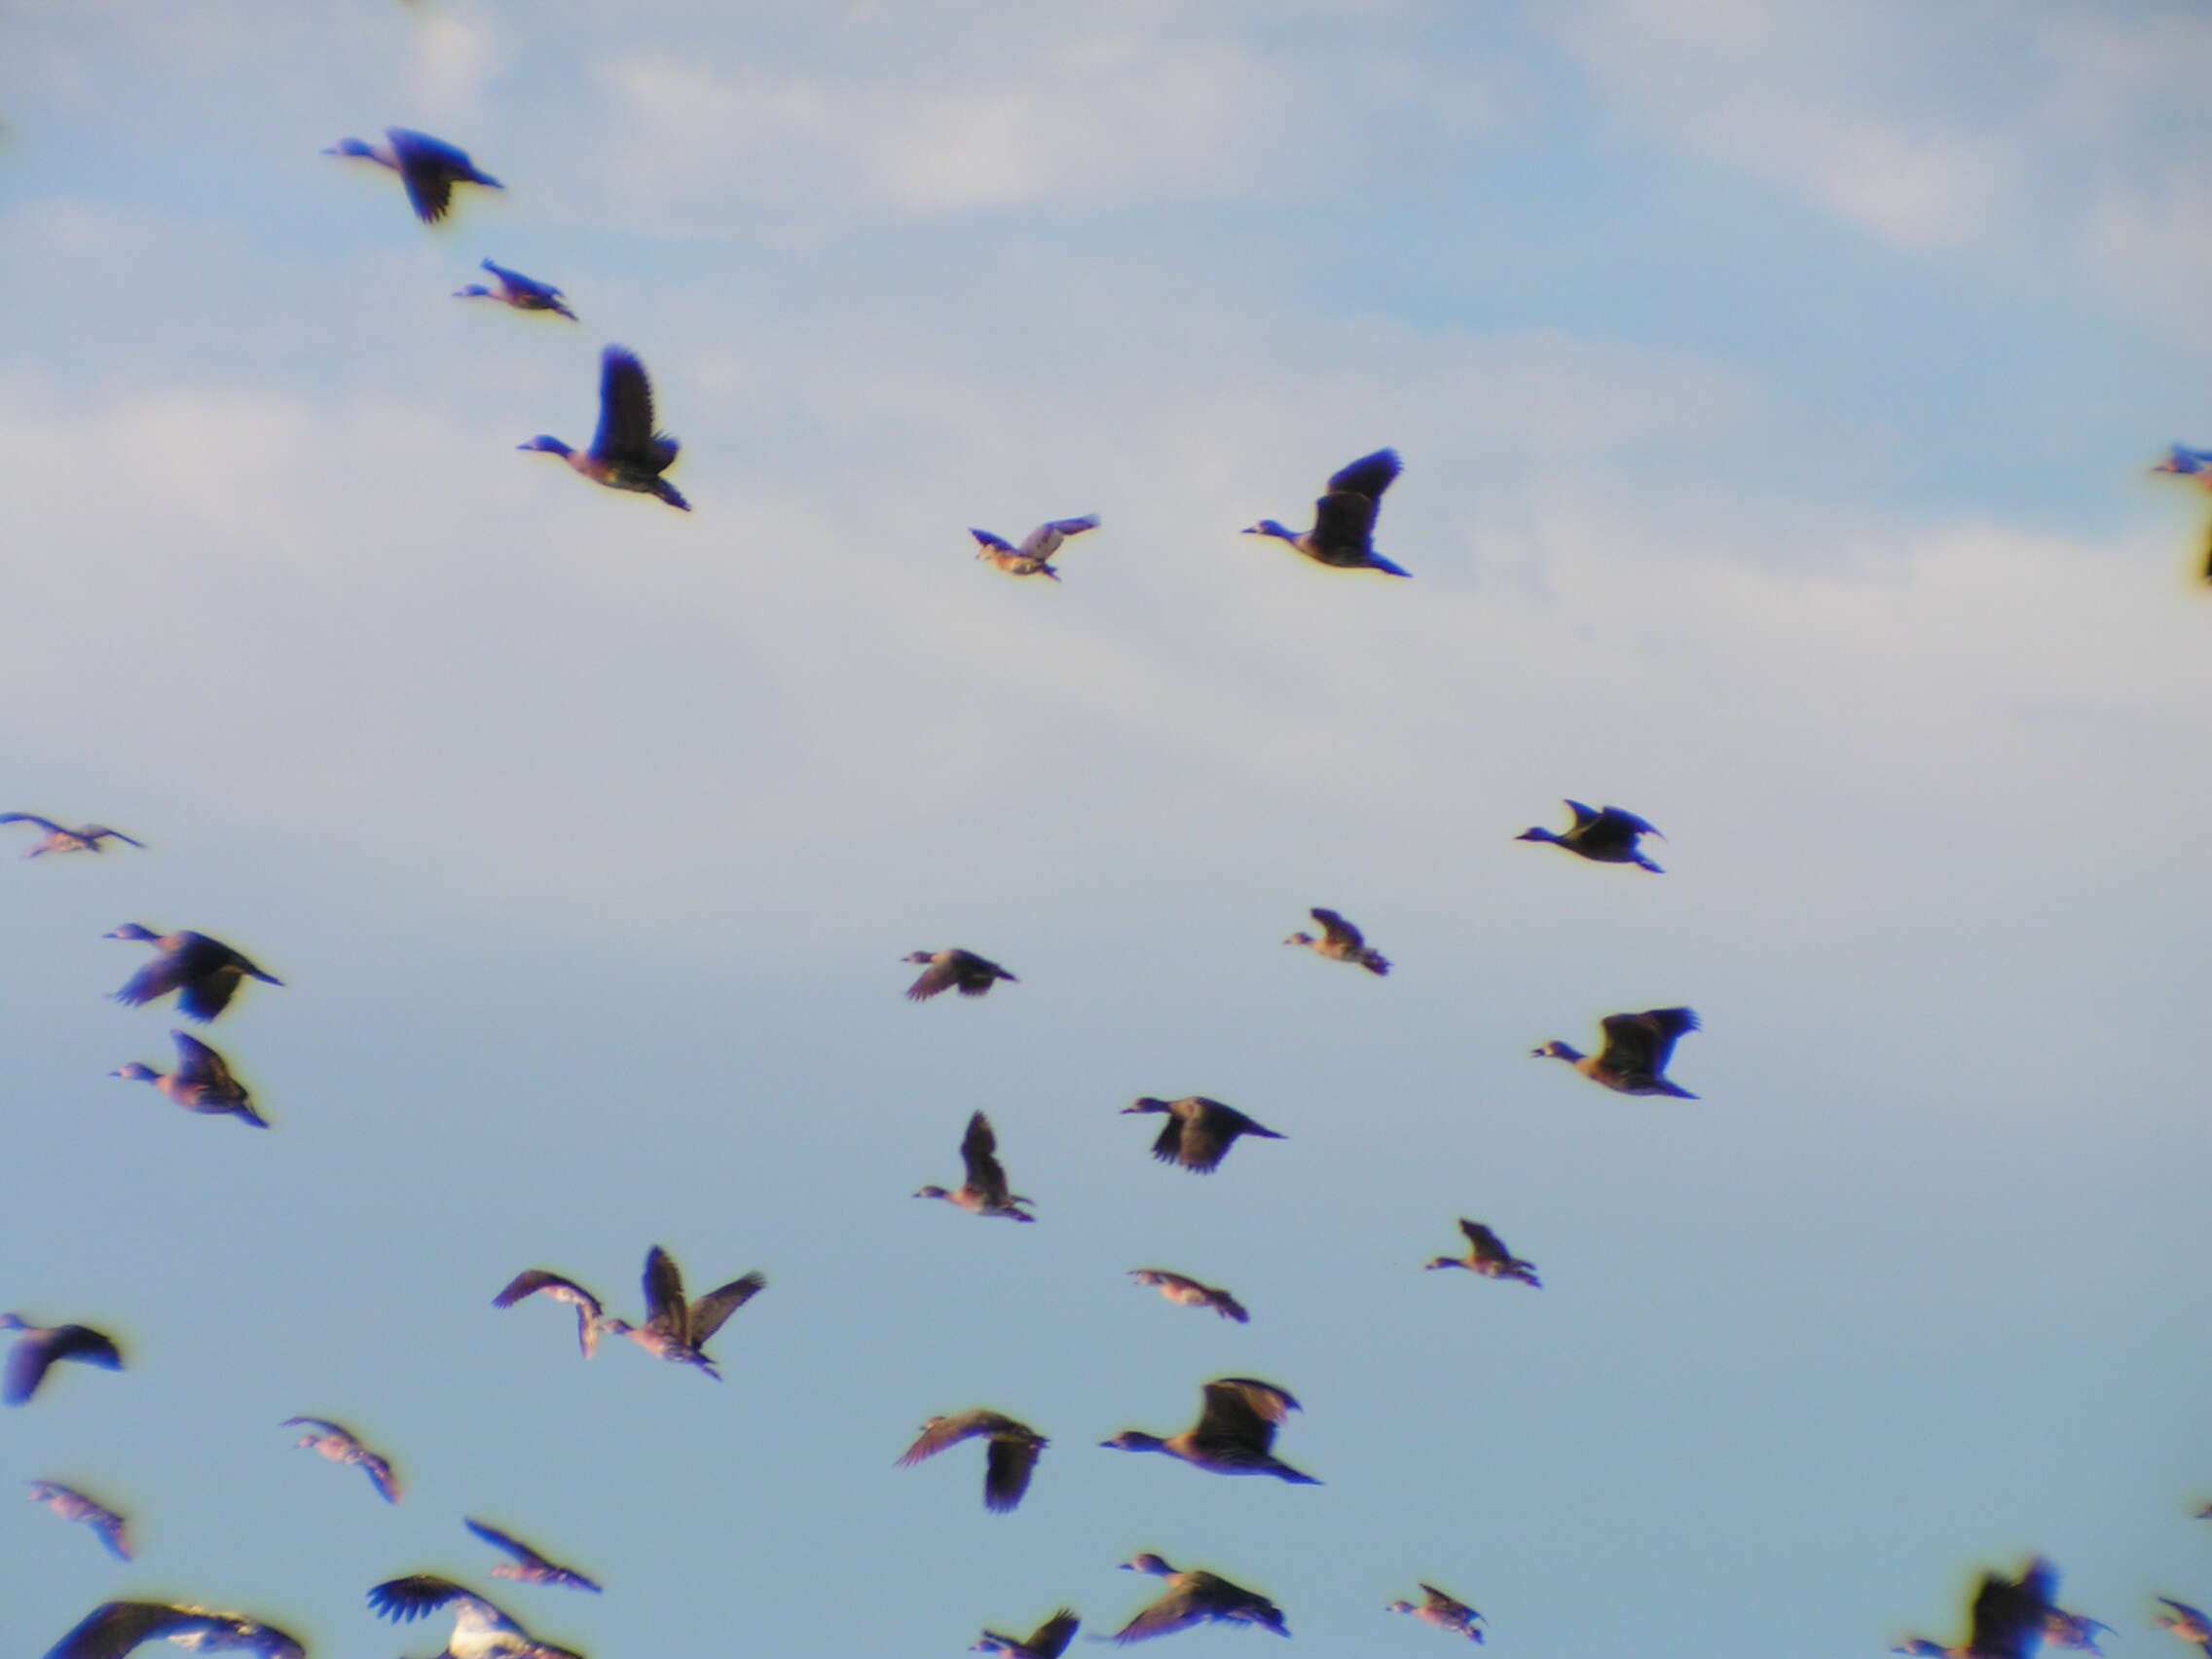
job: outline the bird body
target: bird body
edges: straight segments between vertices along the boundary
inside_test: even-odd
[[[409,1621],[450,1605],[456,1621],[445,1650],[435,1659],[583,1659],[571,1650],[536,1640],[495,1604],[448,1579],[432,1574],[415,1574],[380,1583],[367,1592],[369,1604],[378,1616],[396,1623]]]
[[[492,298],[513,309],[530,312],[549,312],[572,321],[579,320],[567,304],[561,289],[500,266],[489,259],[480,261],[481,268],[494,276],[495,285],[470,284],[456,293],[454,297]]]
[[[1016,977],[998,965],[963,948],[948,948],[933,952],[924,950],[914,951],[903,959],[905,963],[927,965],[904,994],[909,1000],[925,1001],[949,988],[956,988],[963,997],[982,997],[996,981],[1018,982]]]
[[[984,1490],[984,1507],[995,1514],[1009,1512],[1017,1506],[1030,1482],[1038,1457],[1051,1442],[1024,1423],[989,1409],[976,1409],[959,1415],[930,1417],[917,1438],[896,1462],[898,1467],[909,1467],[972,1437],[989,1436]]]
[[[572,1569],[554,1563],[519,1539],[473,1519],[464,1518],[464,1526],[473,1535],[509,1555],[513,1559],[493,1566],[489,1576],[550,1587],[566,1587],[596,1594],[600,1593],[601,1586]]]
[[[55,1482],[33,1480],[28,1482],[31,1501],[45,1503],[55,1514],[67,1521],[84,1523],[92,1528],[111,1554],[124,1562],[133,1559],[127,1535],[127,1522],[123,1516],[74,1489]]]
[[[21,856],[27,859],[53,853],[103,852],[103,841],[113,839],[143,849],[146,844],[121,831],[93,823],[73,830],[37,814],[12,812],[0,815],[0,824],[28,823],[46,831],[44,836]]]
[[[1678,1036],[1701,1028],[1697,1014],[1688,1008],[1671,1008],[1608,1015],[1600,1021],[1605,1044],[1597,1055],[1586,1055],[1557,1039],[1532,1051],[1533,1057],[1553,1057],[1567,1061],[1580,1073],[1613,1091],[1637,1095],[1664,1095],[1686,1099],[1699,1098],[1667,1079],[1663,1074]]]
[[[309,1449],[340,1466],[356,1466],[361,1468],[377,1492],[388,1503],[397,1503],[401,1496],[399,1484],[388,1460],[370,1450],[351,1431],[333,1421],[306,1417],[285,1419],[280,1426],[305,1426],[313,1431],[294,1441],[295,1449]]]
[[[1479,1645],[1486,1640],[1480,1625],[1483,1615],[1436,1587],[1421,1582],[1424,1601],[1419,1606],[1402,1599],[1388,1604],[1385,1610],[1408,1614],[1438,1629],[1461,1635]]]
[[[137,923],[127,923],[107,933],[104,938],[152,943],[158,953],[112,996],[127,1006],[139,1007],[173,990],[179,993],[178,1008],[188,1016],[203,1022],[213,1020],[228,1007],[242,978],[249,977],[279,986],[283,983],[230,946],[207,936],[187,930],[161,936]]]
[[[1319,939],[1301,931],[1289,936],[1283,942],[1309,948],[1325,959],[1355,964],[1378,976],[1386,976],[1390,970],[1390,963],[1377,951],[1366,945],[1360,930],[1333,909],[1313,907],[1309,914],[1325,929]]]
[[[0,1313],[0,1332],[17,1332],[0,1383],[0,1399],[10,1406],[25,1405],[36,1393],[51,1367],[61,1360],[76,1360],[112,1370],[123,1369],[122,1355],[114,1342],[100,1331],[74,1323],[43,1328],[29,1323],[15,1312]]]
[[[458,182],[503,190],[498,180],[481,172],[462,150],[427,134],[400,128],[387,128],[384,143],[372,144],[353,137],[343,138],[322,153],[370,160],[398,173],[417,216],[425,224],[439,222],[450,210],[453,188]]]
[[[2167,1598],[2156,1598],[2166,1611],[2155,1614],[2152,1621],[2153,1628],[2166,1630],[2181,1641],[2194,1644],[2206,1655],[2212,1656],[2212,1617],[2194,1606]]]
[[[535,1294],[542,1294],[552,1301],[571,1306],[576,1309],[579,1345],[583,1357],[590,1359],[595,1352],[605,1309],[597,1297],[572,1280],[542,1270],[531,1269],[518,1273],[494,1299],[493,1307],[506,1309]]]
[[[1489,1278],[1510,1279],[1540,1289],[1534,1264],[1514,1258],[1497,1235],[1485,1224],[1462,1218],[1457,1224],[1470,1244],[1465,1257],[1438,1256],[1424,1265],[1429,1269],[1463,1268]]]
[[[985,1630],[970,1651],[1000,1655],[1005,1659],[1059,1659],[1079,1627],[1079,1618],[1073,1610],[1063,1607],[1052,1614],[1026,1639],[1017,1639]]]
[[[1037,527],[1016,546],[990,532],[972,528],[969,533],[978,544],[977,559],[990,561],[1000,571],[1018,576],[1040,574],[1058,581],[1058,573],[1050,561],[1068,538],[1096,528],[1101,521],[1095,513],[1080,517],[1048,522]]]
[[[933,1185],[918,1190],[914,1197],[944,1199],[971,1214],[986,1217],[1001,1217],[1030,1223],[1036,1219],[1021,1207],[1035,1201],[1010,1192],[1008,1179],[995,1154],[995,1134],[984,1113],[977,1111],[971,1116],[961,1146],[966,1174],[963,1186],[954,1192]]]
[[[193,1605],[113,1601],[94,1609],[45,1654],[45,1659],[123,1659],[145,1642],[162,1640],[195,1652],[251,1654],[260,1659],[306,1659],[306,1649],[296,1639],[270,1625],[233,1613],[223,1613]]]
[[[1248,1623],[1287,1638],[1289,1634],[1282,1612],[1266,1598],[1210,1572],[1195,1569],[1177,1570],[1157,1554],[1147,1552],[1123,1565],[1123,1568],[1166,1578],[1170,1590],[1133,1617],[1112,1640],[1124,1644],[1181,1631],[1205,1622]]]
[[[1395,450],[1383,449],[1347,464],[1328,479],[1327,492],[1315,501],[1315,524],[1306,532],[1293,532],[1272,519],[1263,520],[1242,532],[1279,539],[1315,562],[1337,569],[1370,569],[1405,578],[1412,573],[1373,550],[1372,534],[1382,494],[1403,469]]]
[[[1163,1113],[1169,1118],[1154,1143],[1153,1154],[1158,1161],[1175,1163],[1198,1173],[1210,1173],[1219,1165],[1232,1144],[1242,1134],[1274,1139],[1287,1138],[1226,1104],[1206,1097],[1195,1096],[1171,1100],[1141,1096],[1122,1114]]]
[[[680,510],[690,511],[689,502],[661,476],[676,461],[681,446],[675,438],[656,430],[649,379],[639,357],[623,347],[610,345],[603,350],[599,424],[589,450],[578,452],[557,437],[542,433],[518,446],[521,451],[549,453],[561,457],[572,470],[595,483],[614,490],[649,495]]]
[[[1158,1269],[1130,1270],[1130,1275],[1140,1285],[1158,1288],[1165,1299],[1179,1306],[1210,1308],[1223,1317],[1240,1323],[1248,1322],[1249,1314],[1242,1305],[1228,1291],[1206,1285],[1179,1273]]]
[[[1164,1439],[1142,1430],[1124,1430],[1100,1445],[1108,1449],[1161,1453],[1208,1472],[1233,1475],[1265,1474],[1295,1484],[1322,1484],[1275,1457],[1271,1451],[1276,1427],[1299,1404],[1286,1390],[1254,1379],[1225,1378],[1203,1384],[1201,1417],[1191,1428]]]
[[[694,1301],[686,1302],[680,1269],[670,1254],[656,1244],[648,1251],[642,1282],[647,1316],[644,1326],[633,1326],[612,1315],[600,1321],[608,1335],[625,1336],[648,1352],[672,1362],[691,1365],[717,1381],[720,1380],[717,1365],[704,1351],[704,1346],[722,1326],[732,1313],[767,1286],[765,1275],[754,1271],[720,1286]]]
[[[170,1074],[160,1074],[140,1062],[128,1062],[109,1075],[152,1084],[160,1094],[185,1110],[205,1115],[234,1115],[254,1126],[268,1127],[267,1122],[251,1105],[249,1091],[235,1078],[221,1053],[182,1030],[172,1030],[170,1034],[177,1051],[177,1068]]]
[[[1661,834],[1638,815],[1610,805],[1598,810],[1571,799],[1565,802],[1574,814],[1575,824],[1563,833],[1532,826],[1514,839],[1555,844],[1593,862],[1632,864],[1653,873],[1663,873],[1663,869],[1638,849],[1639,836]]]

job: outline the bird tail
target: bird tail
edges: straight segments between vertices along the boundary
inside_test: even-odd
[[[1370,568],[1400,577],[1410,578],[1413,573],[1380,554],[1370,553],[1368,564]]]

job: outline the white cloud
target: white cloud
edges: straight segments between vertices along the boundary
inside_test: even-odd
[[[476,116],[485,88],[503,63],[504,55],[490,23],[483,18],[443,12],[422,18],[415,26],[409,77],[410,97],[433,120],[461,120]]]

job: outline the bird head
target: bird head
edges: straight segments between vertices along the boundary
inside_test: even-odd
[[[520,451],[549,453],[565,457],[572,453],[571,446],[558,438],[547,434],[539,434],[517,446]]]

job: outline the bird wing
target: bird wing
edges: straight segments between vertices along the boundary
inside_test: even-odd
[[[1615,806],[1607,805],[1599,816],[1608,823],[1630,832],[1631,837],[1636,834],[1651,834],[1666,839],[1663,833],[1638,815]]]
[[[452,188],[456,178],[473,173],[474,167],[464,152],[439,139],[413,129],[386,129],[399,171],[414,210],[424,223],[434,223],[443,218],[450,208]]]
[[[661,471],[674,460],[678,445],[655,431],[651,391],[646,372],[636,354],[618,346],[608,346],[603,353],[600,419],[590,453],[599,460],[620,461]]]
[[[1471,1607],[1434,1586],[1421,1582],[1419,1586],[1422,1591],[1429,1607],[1457,1616],[1480,1617]]]
[[[1310,916],[1325,929],[1326,941],[1330,946],[1355,953],[1363,948],[1364,940],[1360,930],[1333,909],[1314,907],[1309,912]]]
[[[899,1467],[910,1466],[969,1438],[995,1431],[1003,1425],[1019,1426],[1000,1414],[986,1410],[976,1410],[954,1416],[934,1418],[925,1423],[919,1436],[897,1461]]]
[[[555,1565],[526,1544],[508,1534],[471,1518],[464,1518],[464,1526],[473,1535],[507,1554],[524,1565],[551,1569]]]
[[[969,533],[982,547],[1009,554],[1015,554],[1020,551],[1002,537],[992,533],[978,529],[971,528]]]
[[[1003,978],[1013,982],[1014,977],[996,964],[965,950],[953,952],[953,967],[961,995],[977,996],[984,994],[996,980]]]
[[[161,951],[141,967],[113,996],[113,1000],[130,1007],[141,1006],[177,988],[184,983],[189,973],[182,952]]]
[[[689,1310],[690,1340],[694,1346],[701,1346],[721,1328],[731,1314],[766,1286],[765,1275],[756,1270],[715,1289],[691,1304]]]
[[[909,987],[905,994],[909,1000],[926,1000],[940,993],[958,981],[961,976],[961,967],[951,953],[942,953],[942,959],[933,958]]]
[[[395,1623],[413,1621],[452,1603],[455,1608],[456,1630],[500,1631],[521,1635],[520,1628],[498,1608],[451,1580],[432,1574],[415,1574],[392,1579],[372,1587],[366,1594],[370,1606],[381,1617]]]
[[[397,1503],[401,1496],[399,1484],[388,1460],[362,1447],[359,1456],[359,1463],[379,1494],[388,1503]]]
[[[342,1425],[331,1420],[298,1416],[285,1419],[278,1426],[307,1426],[339,1436],[348,1441],[358,1444],[356,1437]]]
[[[572,1280],[546,1271],[532,1269],[519,1272],[493,1300],[495,1308],[507,1308],[542,1290],[564,1289],[579,1302],[589,1317],[597,1318],[603,1310],[598,1299]]]
[[[100,1333],[79,1325],[65,1325],[55,1329],[19,1337],[12,1348],[0,1387],[0,1396],[11,1407],[27,1403],[36,1391],[51,1365],[63,1358],[78,1358],[112,1369],[121,1368],[121,1357],[112,1342]]]
[[[178,1054],[178,1076],[184,1082],[203,1087],[220,1095],[229,1096],[242,1093],[224,1058],[218,1051],[182,1030],[172,1030],[170,1034]]]
[[[2045,1618],[2051,1605],[2055,1578],[2047,1563],[2034,1560],[2016,1582],[1994,1572],[1984,1574],[1972,1607],[1969,1648],[1976,1659],[2030,1659],[2041,1640]]]
[[[159,1604],[116,1601],[101,1604],[70,1631],[47,1654],[44,1659],[121,1659],[143,1643],[186,1628],[202,1619],[198,1609]]]
[[[128,1562],[133,1558],[127,1536],[128,1523],[123,1516],[102,1506],[95,1506],[94,1512],[87,1520],[110,1553],[119,1559]]]
[[[1330,478],[1327,492],[1315,501],[1315,524],[1310,539],[1323,546],[1366,550],[1376,518],[1381,495],[1402,468],[1395,451],[1384,449],[1347,464]]]
[[[1206,1621],[1213,1616],[1213,1609],[1203,1604],[1188,1585],[1174,1588],[1138,1613],[1113,1637],[1115,1642],[1124,1644],[1178,1632]]]
[[[1457,1225],[1469,1241],[1476,1259],[1487,1263],[1501,1264],[1512,1261],[1511,1253],[1497,1235],[1486,1225],[1462,1218]]]
[[[1265,1453],[1272,1447],[1276,1425],[1299,1404],[1285,1391],[1256,1380],[1231,1378],[1207,1382],[1202,1389],[1204,1404],[1198,1420],[1191,1432],[1193,1442],[1211,1447],[1234,1446]]]
[[[97,824],[88,824],[79,832],[84,838],[95,841],[103,837],[114,838],[137,848],[144,849],[145,843],[117,830]]]
[[[500,266],[488,259],[481,262],[482,268],[493,273],[508,288],[518,293],[549,303],[563,294],[559,288]]]
[[[646,1328],[670,1332],[688,1341],[688,1309],[684,1297],[681,1270],[669,1254],[657,1244],[649,1249],[643,1273],[643,1290],[646,1312]]]
[[[0,814],[0,824],[28,822],[52,833],[63,833],[61,827],[53,821],[38,815],[18,812]],[[134,1604],[110,1604],[110,1605],[138,1605]]]
[[[1097,514],[1090,514],[1080,517],[1048,522],[1037,527],[1025,537],[1018,550],[1023,555],[1039,559],[1049,559],[1067,538],[1096,528],[1101,521]]]
[[[1022,1645],[1043,1659],[1058,1659],[1070,1642],[1080,1624],[1080,1619],[1073,1609],[1063,1607],[1057,1610],[1036,1629]]]
[[[181,980],[178,1009],[187,1015],[204,1022],[213,1020],[227,1008],[247,970],[228,958],[234,955],[222,947],[225,960],[211,960],[201,954],[196,946],[187,946],[180,970]],[[205,965],[196,967],[196,960]]]
[[[995,1513],[1009,1512],[1016,1506],[1025,1493],[1045,1442],[1042,1438],[1025,1431],[1020,1437],[995,1433],[988,1447],[984,1487],[985,1507]]]
[[[977,1111],[971,1117],[961,1147],[968,1186],[991,1203],[1003,1205],[1008,1201],[1010,1189],[1007,1176],[995,1155],[995,1133],[984,1113]]]

